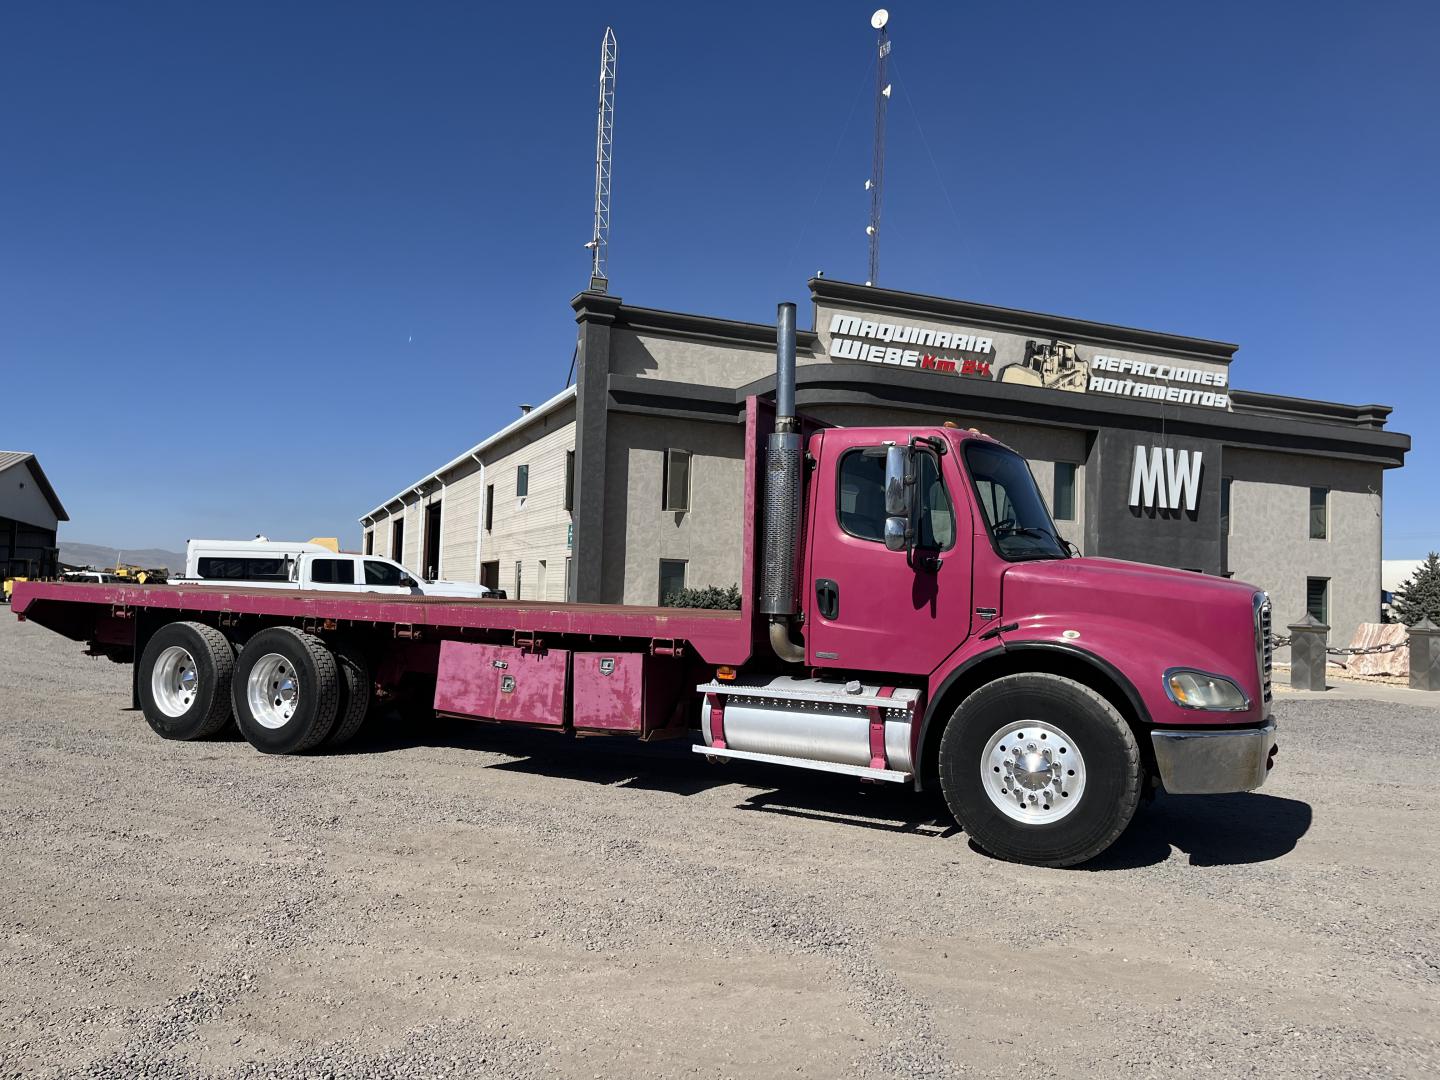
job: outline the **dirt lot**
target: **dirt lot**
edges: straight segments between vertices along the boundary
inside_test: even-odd
[[[82,656],[78,646],[0,613],[0,1075],[163,1076],[1047,1076],[1433,1076],[1440,1072],[1440,830],[1436,830],[1437,710],[1351,701],[1279,702],[1283,744],[1276,776],[1262,794],[1159,799],[1100,864],[1069,872],[1026,868],[985,858],[917,796],[831,777],[708,764],[682,747],[564,739],[456,723],[374,731],[349,753],[276,760],[237,742],[163,743],[128,706],[128,669]]]

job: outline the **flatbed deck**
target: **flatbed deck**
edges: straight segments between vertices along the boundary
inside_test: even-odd
[[[517,631],[521,633],[688,642],[708,663],[739,665],[748,659],[751,649],[751,622],[747,611],[717,610],[620,605],[388,595],[374,593],[185,585],[160,585],[18,582],[12,604],[14,614],[81,641],[87,638],[99,613],[143,609],[421,627],[445,631]]]

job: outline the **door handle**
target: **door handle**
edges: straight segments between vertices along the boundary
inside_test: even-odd
[[[820,615],[824,618],[831,620],[838,618],[839,610],[839,592],[838,585],[833,579],[817,579],[815,584],[816,590],[817,607]]]

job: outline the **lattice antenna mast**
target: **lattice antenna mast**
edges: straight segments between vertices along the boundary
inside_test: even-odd
[[[887,10],[882,8],[872,14],[871,25],[877,32],[877,50],[878,56],[875,107],[874,142],[871,177],[865,183],[870,195],[870,216],[866,231],[869,242],[869,256],[867,286],[878,284],[880,231],[883,191],[885,135],[887,106],[892,87],[887,80],[887,61],[891,48],[886,28],[889,16]]]
[[[601,52],[595,164],[595,188],[593,230],[590,242],[585,245],[592,253],[591,291],[605,292],[608,285],[608,253],[611,211],[611,181],[617,48],[615,35],[612,28],[607,27],[603,38]]]

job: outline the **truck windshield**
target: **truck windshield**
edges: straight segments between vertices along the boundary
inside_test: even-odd
[[[1068,552],[1062,543],[1026,462],[1012,451],[990,443],[970,441],[965,446],[965,456],[986,521],[998,552],[1008,560],[1067,558]]]

